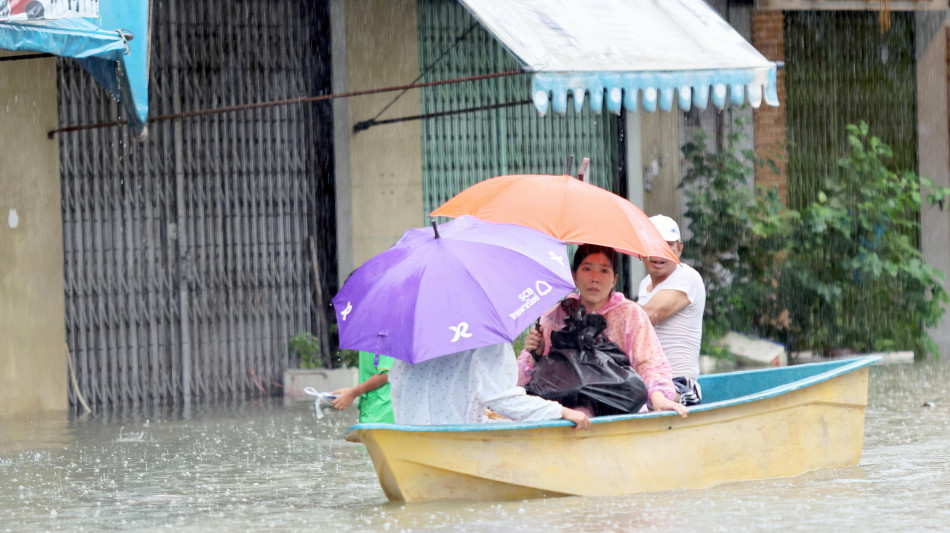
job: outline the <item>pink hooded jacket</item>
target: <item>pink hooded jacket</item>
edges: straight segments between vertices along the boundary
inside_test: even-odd
[[[598,313],[606,318],[607,326],[604,335],[619,346],[627,355],[631,366],[643,380],[647,387],[648,396],[658,389],[667,398],[675,401],[675,390],[671,377],[671,366],[663,352],[653,327],[645,311],[636,303],[627,299],[622,293],[614,291]],[[564,328],[565,314],[560,305],[556,305],[545,313],[540,320],[541,328],[545,343],[544,356],[551,349],[551,332]],[[523,350],[518,359],[518,385],[524,386],[532,380],[534,367],[530,353]],[[573,293],[567,298],[578,299],[578,293]]]

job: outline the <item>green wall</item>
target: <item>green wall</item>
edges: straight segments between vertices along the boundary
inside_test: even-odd
[[[552,112],[541,118],[533,104],[528,103],[426,119],[422,123],[424,215],[468,186],[491,177],[508,174],[566,174],[568,155],[575,155],[574,173],[583,157],[591,158],[591,182],[625,196],[625,181],[622,177],[622,118],[609,113],[593,114],[586,100],[583,113],[575,114],[571,100],[568,113],[561,117]],[[455,0],[423,0],[418,3],[420,82],[459,78],[517,70],[518,61]],[[421,90],[421,112],[427,114],[521,102],[530,100],[531,75],[516,76],[435,86]]]

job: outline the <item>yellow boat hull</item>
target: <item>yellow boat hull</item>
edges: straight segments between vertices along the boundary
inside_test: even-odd
[[[370,454],[383,489],[389,499],[410,502],[453,499],[503,500],[565,495],[606,496],[684,488],[700,488],[726,482],[797,475],[812,469],[842,467],[857,464],[862,452],[869,363],[865,357],[850,365],[836,365],[832,376],[778,384],[763,391],[698,406],[684,419],[669,412],[596,418],[589,431],[576,431],[564,421],[529,424],[496,424],[424,427],[381,424],[356,425],[347,434],[347,440],[361,440]],[[773,370],[737,373],[754,382],[758,373]]]

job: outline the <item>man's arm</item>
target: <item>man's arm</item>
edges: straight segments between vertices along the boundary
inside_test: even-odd
[[[655,326],[661,323],[668,318],[686,307],[690,302],[685,292],[672,289],[659,290],[647,303],[642,305],[643,309],[646,311],[651,323]]]

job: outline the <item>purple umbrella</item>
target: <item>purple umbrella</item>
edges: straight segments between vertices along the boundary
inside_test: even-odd
[[[463,216],[437,227],[411,229],[392,247],[372,258],[354,272],[333,299],[339,330],[340,347],[387,355],[412,363],[416,363],[455,352],[514,340],[538,317],[574,288],[565,244],[545,234],[523,226],[485,222],[469,216]]]

